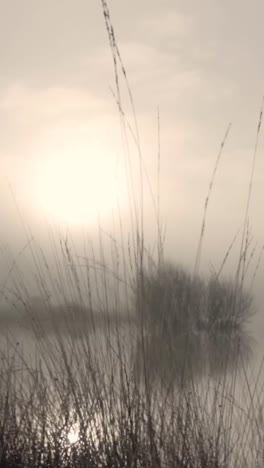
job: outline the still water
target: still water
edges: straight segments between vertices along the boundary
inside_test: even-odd
[[[188,378],[190,391],[204,413],[212,422],[215,417],[215,425],[219,421],[221,405],[229,405],[232,409],[232,434],[233,442],[243,447],[243,451],[249,459],[253,452],[259,452],[262,458],[261,445],[264,439],[264,421],[263,417],[264,399],[264,370],[262,366],[261,344],[256,342],[253,346],[251,358],[243,360],[234,368],[226,366],[223,373],[223,355],[226,344],[223,339],[209,347],[202,333],[198,337],[196,332],[195,338],[188,342],[178,339],[176,348],[164,343],[155,336],[145,335],[145,358],[152,384],[166,388],[173,385],[180,390],[183,372],[191,361],[192,379]],[[0,331],[0,353],[10,362],[17,375],[23,375],[23,380],[27,379],[27,369],[36,367],[41,359],[49,366],[51,362],[59,368],[64,350],[68,353],[68,360],[77,370],[83,355],[83,362],[87,363],[87,357],[91,352],[95,362],[106,376],[116,365],[116,385],[119,381],[118,372],[120,362],[128,369],[135,363],[140,371],[142,350],[140,346],[141,329],[133,318],[126,316],[96,316],[92,322],[79,319],[75,312],[75,319],[63,322],[54,318],[43,323],[33,323],[33,330],[31,321],[7,323],[2,320]],[[189,362],[183,358],[187,348],[190,344]],[[44,372],[48,378],[48,373],[43,365]],[[71,433],[73,441],[77,434]],[[252,424],[257,427],[252,431]],[[184,377],[189,377],[185,371]],[[228,420],[224,423],[228,425]]]

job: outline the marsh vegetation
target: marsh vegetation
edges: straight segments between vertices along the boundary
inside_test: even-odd
[[[208,278],[199,274],[199,269],[208,204],[223,144],[217,159],[206,200],[194,271],[190,272],[168,261],[164,252],[164,231],[159,205],[159,192],[153,202],[156,217],[157,239],[154,251],[149,249],[144,229],[144,166],[132,96],[106,2],[101,0],[114,65],[115,89],[114,98],[117,105],[124,137],[134,141],[138,166],[139,185],[135,184],[134,175],[129,170],[130,154],[124,149],[130,207],[130,223],[127,238],[121,220],[118,239],[108,235],[107,245],[100,225],[98,256],[92,246],[81,266],[74,248],[67,241],[60,242],[61,250],[55,248],[56,267],[53,271],[41,251],[31,249],[39,299],[32,301],[29,287],[19,273],[14,274],[13,290],[2,290],[8,305],[0,316],[0,468],[69,468],[73,467],[106,468],[226,468],[263,466],[263,394],[260,369],[252,385],[250,374],[251,339],[248,327],[254,310],[252,299],[245,286],[246,269],[250,259],[247,232],[250,188],[237,266],[232,279],[224,279],[222,274],[213,272]],[[121,81],[125,85],[134,118],[133,127],[127,121],[120,88]],[[25,353],[21,329],[32,345],[30,356]],[[158,150],[158,178],[160,169],[160,154]],[[258,134],[261,126],[261,114],[258,127]]]

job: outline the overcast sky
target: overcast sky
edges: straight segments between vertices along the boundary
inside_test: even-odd
[[[232,128],[223,153],[209,205],[205,241],[204,266],[209,270],[210,262],[217,268],[235,234],[243,221],[254,144],[264,86],[263,24],[264,4],[261,0],[242,1],[190,0],[135,0],[131,1],[108,0],[117,39],[133,93],[146,167],[155,191],[157,160],[157,107],[160,111],[161,167],[161,203],[163,219],[167,224],[167,250],[174,259],[191,264],[194,258],[202,218],[203,206],[215,160],[226,128],[231,121]],[[114,87],[113,68],[100,0],[47,0],[43,2],[32,0],[0,0],[0,123],[1,127],[0,150],[0,210],[2,243],[14,245],[15,252],[24,245],[25,239],[10,187],[25,221],[38,232],[48,220],[71,224],[76,233],[80,224],[86,224],[90,232],[95,228],[97,219],[96,199],[104,221],[110,225],[114,200],[113,191],[118,186],[121,209],[125,219],[124,185],[121,176],[122,147],[118,115],[110,89]],[[254,239],[260,248],[264,241],[264,176],[263,139],[261,135],[250,211],[250,223]],[[146,202],[146,213],[151,213],[150,203]],[[151,232],[153,226],[149,223],[145,232]],[[129,119],[131,109],[126,109]],[[150,222],[151,214],[145,218]]]

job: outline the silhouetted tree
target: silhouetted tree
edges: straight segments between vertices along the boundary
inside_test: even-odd
[[[200,375],[202,371],[219,372],[237,363],[237,356],[242,353],[243,357],[248,357],[250,353],[250,341],[246,326],[252,315],[252,301],[250,295],[242,291],[236,291],[233,281],[222,281],[213,276],[207,282],[198,277],[194,277],[183,269],[165,262],[159,269],[153,269],[144,273],[144,282],[143,313],[145,333],[145,356],[147,360],[148,368],[159,374],[164,378],[165,374],[176,377],[182,376],[183,370],[185,374]]]

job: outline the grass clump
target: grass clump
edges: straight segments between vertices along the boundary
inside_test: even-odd
[[[131,229],[127,246],[120,218],[120,245],[112,236],[109,262],[99,226],[99,254],[97,259],[93,245],[87,253],[84,264],[80,265],[80,258],[69,248],[68,239],[60,243],[65,247],[61,258],[56,248],[54,252],[56,276],[43,256],[32,251],[42,308],[40,314],[38,301],[29,301],[30,295],[21,278],[15,285],[15,296],[23,306],[22,319],[31,332],[27,339],[32,351],[29,356],[11,330],[5,331],[6,345],[0,348],[0,468],[126,468],[218,468],[253,467],[263,460],[262,390],[258,377],[252,389],[247,368],[250,349],[247,323],[251,316],[251,299],[243,287],[245,276],[245,240],[243,236],[239,266],[235,281],[225,282],[216,275],[204,280],[198,276],[201,257],[208,203],[226,136],[221,146],[206,200],[201,232],[193,275],[163,259],[163,228],[160,218],[160,193],[157,203],[153,200],[158,229],[157,258],[149,254],[144,236],[144,167],[133,99],[111,21],[107,3],[102,0],[103,13],[113,58],[116,90],[113,94],[118,107],[125,146],[125,162],[129,200]],[[130,135],[136,147],[139,177],[139,191],[135,190],[136,185],[131,165],[131,156],[128,141]],[[132,108],[133,124],[128,122],[124,111],[120,85],[123,78]],[[52,304],[52,298],[62,298],[59,305]],[[158,160],[158,178],[160,174],[160,150]],[[6,314],[3,322],[9,322]]]
[[[1,467],[136,467],[209,467],[235,466],[238,459],[243,467],[249,455],[256,457],[258,448],[257,423],[249,412],[235,401],[234,388],[237,377],[233,372],[228,380],[226,375],[201,383],[198,379],[188,380],[180,387],[171,384],[171,379],[164,380],[161,384],[154,384],[148,372],[145,380],[140,378],[132,358],[135,347],[131,347],[131,359],[125,360],[123,351],[128,352],[128,342],[123,341],[120,333],[116,342],[108,343],[107,356],[99,353],[99,348],[91,348],[89,338],[83,338],[79,343],[58,337],[52,342],[46,343],[46,349],[39,347],[34,364],[29,365],[18,350],[2,354],[1,362],[0,415]],[[238,439],[242,437],[246,439],[242,450],[238,450]],[[134,345],[139,346],[138,340]]]

